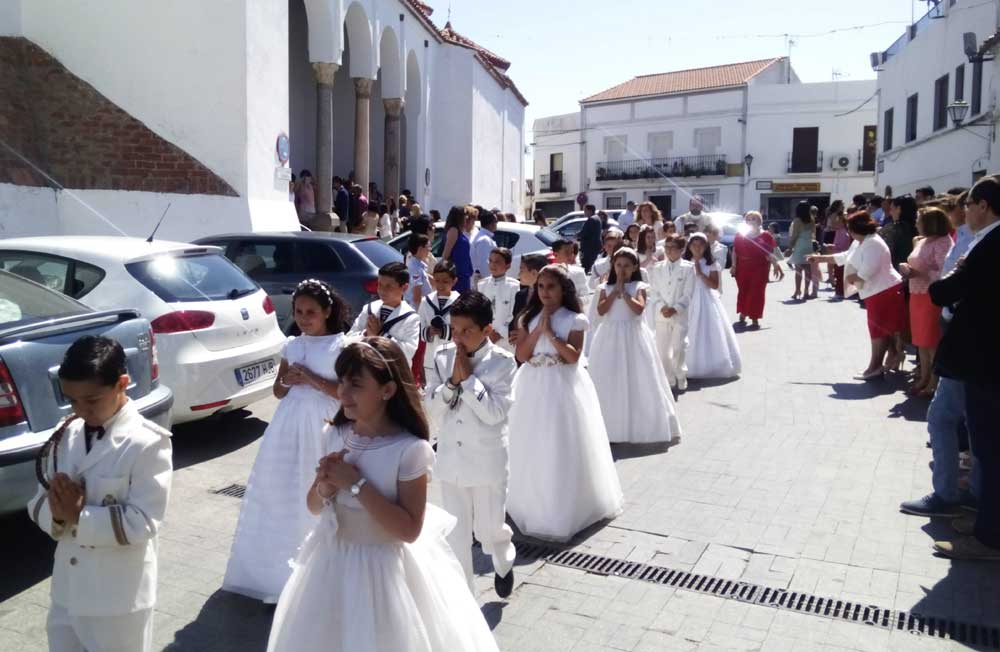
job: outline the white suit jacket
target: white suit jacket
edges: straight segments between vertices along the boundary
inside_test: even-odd
[[[441,344],[451,340],[450,323],[450,311],[442,315],[444,323],[444,332],[440,335],[431,335],[429,330],[432,321],[437,314],[435,310],[438,306],[439,294],[435,291],[423,298],[418,308],[420,327],[420,338],[427,343],[424,361],[424,368],[432,367],[434,354]],[[445,309],[449,309],[460,296],[458,292],[452,291],[445,304]]]
[[[508,415],[513,399],[512,385],[517,366],[512,354],[488,341],[473,355],[472,375],[453,390],[446,385],[452,374],[456,351],[455,344],[449,343],[439,349],[434,359],[434,379],[428,379],[428,387],[433,387],[430,404],[439,424],[435,473],[436,479],[462,486],[496,486],[506,482],[508,474]]]
[[[694,292],[695,274],[693,264],[689,261],[679,259],[673,262],[668,259],[657,263],[648,269],[650,289],[648,293],[648,299],[658,321],[665,321],[660,310],[665,307],[669,307],[679,311],[675,318],[686,320],[689,306]]]
[[[513,321],[513,311],[515,297],[520,288],[519,282],[512,278],[505,276],[498,278],[491,276],[480,281],[477,289],[490,300],[493,308],[493,328],[505,341],[508,337],[509,324]]]
[[[392,325],[383,334],[397,343],[407,359],[411,364],[419,344],[420,334],[420,321],[416,313],[410,305],[404,300],[389,316],[385,323]],[[382,304],[382,300],[374,300],[365,306],[359,314],[350,330],[350,334],[364,336],[369,314],[378,317]]]
[[[101,439],[94,439],[91,452],[86,451],[83,420],[78,419],[67,427],[57,451],[58,471],[85,485],[85,504],[76,526],[62,525],[53,522],[47,491],[40,487],[28,506],[29,515],[39,527],[57,541],[51,589],[51,600],[74,616],[105,616],[122,615],[154,607],[157,579],[157,535],[166,510],[172,475],[172,452],[170,432],[143,418],[130,400],[104,427],[106,432]]]

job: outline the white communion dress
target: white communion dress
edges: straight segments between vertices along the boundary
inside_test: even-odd
[[[732,378],[741,374],[741,358],[740,349],[726,310],[717,291],[709,288],[703,280],[696,275],[694,282],[694,290],[689,309],[688,331],[689,345],[686,360],[688,368],[688,378]],[[719,263],[708,264],[701,258],[697,263],[707,276],[713,271],[720,272],[721,278],[721,267]]]
[[[293,385],[282,400],[265,432],[249,478],[223,584],[223,589],[268,602],[275,603],[291,573],[290,563],[306,535],[315,525],[316,519],[305,507],[305,498],[314,478],[317,461],[329,450],[324,431],[327,419],[332,419],[340,408],[339,401],[308,385]],[[282,355],[289,365],[300,363],[325,379],[336,380],[334,366],[344,344],[344,335],[337,334],[325,336],[299,336],[288,341]]]
[[[616,298],[594,335],[591,351],[588,361],[588,370],[596,387],[609,439],[612,443],[641,443],[668,442],[681,435],[669,382],[657,352],[654,335],[647,324],[644,313],[637,314],[631,310],[622,298]],[[625,284],[625,292],[633,297],[642,290],[648,290],[648,284],[638,281]],[[604,284],[595,296],[599,302],[600,292],[607,294],[615,289]]]
[[[622,511],[623,495],[611,452],[597,394],[590,376],[579,364],[567,364],[561,361],[553,344],[543,335],[537,342],[533,357],[518,370],[514,383],[514,399],[509,415],[509,454],[510,474],[507,511],[522,533],[539,539],[565,541],[595,522],[617,516]],[[552,329],[558,338],[565,340],[572,331],[586,331],[588,323],[584,315],[561,308],[550,317]],[[538,327],[540,314],[529,324],[529,332]]]
[[[317,525],[303,544],[292,575],[277,605],[267,648],[270,652],[495,652],[499,649],[468,585],[463,570],[444,537],[455,525],[454,517],[428,503],[421,534],[414,543],[405,543],[386,532],[350,492],[340,492],[324,507]],[[407,432],[377,438],[358,436],[348,424],[328,430],[331,452],[347,449],[346,461],[357,466],[368,483],[390,501],[398,501],[398,483],[429,475],[435,459],[429,444]]]

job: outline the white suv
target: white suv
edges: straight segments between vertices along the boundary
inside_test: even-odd
[[[214,247],[113,236],[82,236],[78,237],[41,237],[0,240],[0,268],[55,289],[97,310],[136,309],[151,323],[159,356],[161,381],[174,392],[173,423],[181,423],[244,407],[270,394],[285,339],[278,326],[273,305],[265,292]]]

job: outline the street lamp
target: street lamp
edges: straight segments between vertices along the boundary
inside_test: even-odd
[[[952,121],[956,127],[961,127],[962,124],[969,111],[969,104],[963,100],[956,100],[947,106],[947,110],[950,116]]]
[[[751,168],[754,158],[751,154],[747,154],[744,158],[744,162],[747,169],[747,177],[751,176]]]

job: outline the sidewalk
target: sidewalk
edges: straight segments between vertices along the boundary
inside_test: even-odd
[[[948,536],[949,524],[900,514],[898,503],[928,493],[930,484],[924,415],[926,404],[901,394],[901,380],[865,383],[850,378],[868,362],[864,312],[853,302],[829,303],[825,298],[791,306],[781,302],[792,293],[789,281],[771,286],[762,330],[737,334],[743,351],[744,376],[731,383],[695,384],[677,401],[684,441],[664,453],[615,448],[626,501],[626,511],[612,523],[585,534],[575,545],[578,551],[676,570],[994,627],[1000,626],[1000,565],[953,563],[932,556],[932,539]],[[492,570],[480,558],[479,598],[503,650],[595,652],[599,650],[924,650],[979,649],[945,640],[721,598],[636,579],[596,575],[550,563],[519,559],[517,589],[506,603],[492,592]],[[239,500],[209,492],[246,480],[263,430],[277,403],[271,399],[255,405],[250,416],[178,430],[175,436],[176,471],[170,509],[161,539],[161,574],[155,638],[165,649],[198,652],[264,650],[271,613],[255,602],[219,591],[239,510]],[[6,558],[7,575],[0,586],[0,650],[44,650],[48,584],[36,569],[50,567],[51,547],[22,518],[1,521],[6,536],[24,540],[20,560]],[[730,311],[735,304],[735,283],[726,275],[723,296]]]

